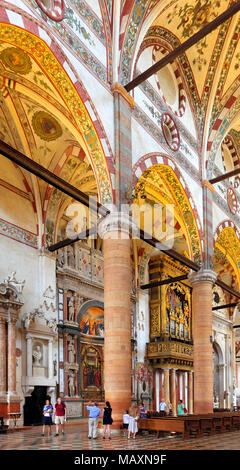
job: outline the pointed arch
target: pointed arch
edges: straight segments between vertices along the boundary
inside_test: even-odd
[[[31,59],[35,61],[44,72],[55,88],[56,92],[61,98],[71,114],[74,124],[81,135],[86,147],[98,183],[99,191],[99,200],[106,202],[112,202],[113,198],[113,194],[111,178],[107,159],[104,150],[109,148],[107,140],[101,124],[91,106],[90,100],[83,86],[63,53],[50,36],[47,42],[40,37],[43,36],[46,40],[46,34],[42,34],[40,28],[34,25],[34,33],[28,31],[17,26],[4,23],[0,23],[0,31],[1,41],[9,45],[15,46],[27,53]],[[113,173],[112,163],[110,160],[111,168],[111,172]]]

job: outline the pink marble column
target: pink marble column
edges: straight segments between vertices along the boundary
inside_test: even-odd
[[[188,371],[188,414],[193,414],[193,373],[192,371]]]
[[[169,388],[169,369],[167,368],[165,369],[164,370],[164,400],[166,404],[168,403],[170,399]]]
[[[176,407],[177,409],[176,394],[176,369],[171,369],[171,398],[172,410],[173,416],[176,416],[177,414]]]
[[[6,392],[6,342],[6,324],[5,319],[1,318],[0,319],[0,393],[2,393]]]
[[[16,326],[15,328],[16,323],[16,319],[11,318],[8,322],[8,392],[12,393],[16,393]]]
[[[132,371],[131,330],[131,278],[130,247],[129,228],[131,224],[129,217],[125,214],[117,213],[113,213],[102,221],[100,227],[100,235],[104,240],[104,353],[104,376],[105,398],[110,401],[113,411],[113,418],[116,424],[121,425],[123,412],[131,406],[131,377]]]
[[[189,280],[193,287],[192,298],[193,320],[194,361],[194,414],[213,413],[213,357],[211,337],[212,335],[212,287],[217,277],[216,273],[210,270],[202,269],[195,273],[189,274]]]

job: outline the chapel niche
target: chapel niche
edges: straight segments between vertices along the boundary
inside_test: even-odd
[[[191,288],[187,279],[181,282],[174,282],[154,287],[150,289],[150,341],[147,346],[147,356],[154,368],[161,368],[165,367],[181,369],[186,371],[193,369],[192,313],[191,302]],[[167,279],[189,274],[189,269],[177,262],[172,260],[165,255],[159,255],[152,258],[149,263],[149,278],[150,282],[162,281]]]
[[[95,400],[103,400],[104,396],[103,371],[103,355],[104,333],[104,309],[97,303],[89,302],[83,309],[80,316],[81,348],[81,395],[84,400],[92,399]]]

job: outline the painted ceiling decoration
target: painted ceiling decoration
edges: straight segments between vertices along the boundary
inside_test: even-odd
[[[11,90],[11,99],[17,101],[21,100],[24,106],[15,104],[19,120],[24,121],[25,135],[31,148],[30,153],[34,154],[33,150],[35,145],[36,135],[46,144],[41,144],[43,152],[50,157],[52,151],[45,146],[59,139],[59,146],[61,136],[73,140],[79,138],[82,142],[97,181],[99,199],[106,202],[112,202],[112,189],[108,166],[101,142],[83,102],[68,76],[45,42],[38,37],[20,28],[0,23],[0,34],[1,40],[0,45],[1,61],[5,69],[3,73],[13,72],[18,85],[14,94]],[[42,106],[32,99],[32,94],[23,85],[29,89],[33,90],[41,88],[40,96],[44,97],[47,101],[40,100]],[[26,75],[27,82],[22,81]],[[29,128],[29,117],[32,124]],[[61,116],[61,125],[58,118]],[[53,112],[48,112],[49,108]],[[71,129],[70,133],[66,129]]]
[[[63,20],[65,12],[65,9],[64,0],[36,0],[36,2],[41,9],[48,17],[57,22],[59,22]]]
[[[186,96],[180,72],[176,61],[174,61],[167,67],[166,67],[156,74],[155,75],[158,88],[161,94],[164,101],[175,114],[180,117],[184,115],[186,107]],[[153,64],[157,62],[163,58],[168,52],[165,48],[159,45],[155,45],[152,50]]]
[[[229,262],[233,269],[238,282],[238,287],[240,284],[240,244],[238,236],[234,228],[232,227],[225,227],[219,234],[216,240],[215,245],[214,258],[215,256],[215,263],[214,268],[218,267],[216,266],[222,264],[222,266],[227,262]],[[219,254],[221,251],[222,255]]]
[[[237,213],[238,203],[236,195],[234,190],[231,186],[227,191],[227,201],[230,212],[234,215]]]
[[[161,122],[162,131],[166,141],[169,146],[174,152],[178,150],[180,146],[180,136],[178,128],[173,118],[167,113],[163,113],[162,115]]]
[[[237,116],[240,112],[240,91],[239,80],[240,52],[239,43],[240,29],[239,14],[233,17],[181,55],[168,67],[169,73],[169,81],[173,81],[170,72],[171,66],[174,74],[178,70],[178,77],[184,76],[182,93],[189,102],[197,124],[197,133],[200,137],[200,147],[199,152],[208,162],[202,167],[207,169],[207,177],[211,178],[213,173],[215,157],[223,139],[232,128]],[[130,4],[127,21],[125,17],[121,18],[126,24],[121,40],[121,56],[120,79],[121,83],[125,84],[133,78],[139,71],[137,65],[142,52],[148,48],[155,62],[175,48],[229,8],[232,2],[228,0],[187,0],[171,0],[164,2],[139,0]],[[171,96],[165,97],[162,85],[163,78],[159,72],[156,77],[160,95],[171,108]],[[176,112],[173,106],[171,111]]]
[[[6,67],[14,72],[25,75],[26,74],[27,74],[31,71],[32,65],[29,55],[20,49],[15,47],[8,47],[2,51],[0,55],[0,59]]]
[[[188,198],[178,178],[172,169],[166,165],[154,165],[143,172],[142,176],[139,179],[135,189],[135,200],[142,199],[143,190],[146,197],[146,202],[149,203],[151,202],[156,204],[160,201],[163,205],[170,204],[174,204],[175,228],[174,226],[175,237],[180,243],[180,237],[182,240],[181,245],[179,242],[179,247],[181,246],[182,250],[189,251],[189,255],[196,263],[200,263],[202,258],[201,243],[199,232],[196,221],[194,212],[191,206]]]
[[[52,116],[50,114],[43,111],[37,111],[39,112],[35,112],[32,118],[32,125],[35,132],[42,140],[49,141],[55,140],[61,136],[63,132],[61,127],[57,120]]]

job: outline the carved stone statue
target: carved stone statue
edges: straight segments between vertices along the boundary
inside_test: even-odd
[[[64,265],[64,251],[62,250],[58,250],[57,255],[57,266],[59,267],[63,267]]]
[[[35,349],[34,348],[32,355],[34,360],[34,364],[35,366],[39,366],[42,364],[40,363],[42,356],[41,348],[38,344]]]
[[[68,304],[68,320],[70,321],[74,321],[75,307],[75,301],[74,296],[71,296],[69,301]]]
[[[74,363],[75,361],[75,351],[74,338],[70,336],[69,335],[68,348],[68,362],[70,363]]]
[[[9,275],[8,275],[7,279],[5,279],[3,283],[7,285],[11,285],[15,287],[20,294],[22,293],[25,282],[25,280],[23,281],[17,281],[16,276],[16,271],[14,271]]]
[[[69,371],[68,381],[69,391],[69,395],[70,397],[74,397],[75,395],[75,375],[74,371]]]
[[[68,266],[73,267],[74,267],[75,263],[75,261],[73,247],[69,246],[67,248],[67,258]]]

